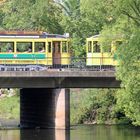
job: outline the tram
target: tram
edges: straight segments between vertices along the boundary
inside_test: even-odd
[[[100,67],[104,67],[105,69],[109,68],[113,68],[118,65],[116,50],[122,43],[122,40],[120,39],[115,40],[111,42],[110,46],[105,47],[101,47],[101,40],[100,35],[96,35],[91,37],[90,37],[86,39],[86,66],[91,67],[99,68]]]
[[[45,32],[37,32],[17,31],[0,31],[0,69],[15,69],[17,68],[22,69],[20,68],[28,69],[32,68],[36,69],[52,67],[57,67],[62,66],[64,67],[69,65],[70,64],[70,60],[69,45],[70,40],[67,34],[63,35],[55,34],[49,34]]]

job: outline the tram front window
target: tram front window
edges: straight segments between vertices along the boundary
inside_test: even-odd
[[[92,41],[88,41],[88,53],[91,53],[92,51]]]
[[[122,41],[117,41],[115,42],[116,46],[117,47],[118,47],[122,45]]]
[[[66,53],[67,51],[68,53],[67,47],[67,43],[68,42],[64,41],[62,43],[62,52]]]
[[[96,54],[97,53],[101,52],[99,42],[98,41],[94,41],[93,44],[93,50]]]

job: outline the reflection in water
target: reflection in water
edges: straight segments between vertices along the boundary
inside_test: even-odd
[[[55,140],[70,140],[70,131],[68,130],[64,131],[66,130],[56,130],[55,133]]]
[[[69,133],[70,135],[69,131],[62,130],[58,130],[48,129],[49,130],[42,129],[38,129],[36,130],[21,130],[20,133],[20,140],[70,140],[69,138],[70,136]]]
[[[140,140],[140,127],[136,127],[124,125],[125,126],[120,125],[116,126],[118,125],[91,125],[89,126],[82,126],[76,127],[76,129],[71,131],[71,140],[76,140],[74,139],[79,140]]]
[[[19,140],[19,130],[1,130],[0,133],[0,140]]]
[[[70,140],[70,133],[67,129],[67,131],[63,130],[59,130],[47,129],[49,130],[42,129],[44,130],[39,129],[33,130],[28,129],[24,130],[1,130],[0,133],[0,140]]]
[[[125,126],[121,126],[97,125],[87,125],[89,126],[84,125],[86,126],[81,126],[71,127],[73,128],[69,131],[61,130],[55,130],[51,129],[45,130],[47,129],[39,130],[41,129],[32,130],[26,129],[28,130],[1,130],[0,133],[0,140],[140,140],[140,127]]]

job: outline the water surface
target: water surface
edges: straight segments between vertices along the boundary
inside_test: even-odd
[[[113,126],[107,125],[84,125],[80,126],[73,126],[72,125],[71,130],[67,131],[61,130],[47,130],[43,129],[43,130],[38,129],[34,130],[1,130],[0,133],[0,140],[140,140],[140,127],[126,126],[127,125],[121,126],[111,125]]]

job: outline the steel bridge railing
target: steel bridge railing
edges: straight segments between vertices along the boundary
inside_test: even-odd
[[[53,58],[49,57],[43,58],[37,58],[33,57],[33,58],[22,57],[18,58],[14,58],[10,59],[11,58],[1,59],[0,57],[0,71],[14,71],[19,70],[23,71],[34,70],[49,70],[56,69],[63,70],[80,71],[78,70],[87,71],[110,71],[108,70],[114,71],[117,64],[117,61],[112,58],[114,57],[103,57],[105,58],[99,57],[71,57]],[[45,63],[47,65],[44,65],[44,61]]]

